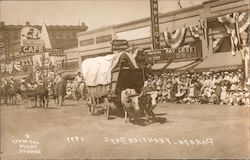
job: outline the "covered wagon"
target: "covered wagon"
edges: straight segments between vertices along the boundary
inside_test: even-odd
[[[143,85],[144,81],[144,73],[143,68],[139,67],[136,62],[135,59],[138,50],[131,51],[126,51],[119,53],[103,56],[92,58],[85,59],[82,63],[82,73],[86,83],[88,90],[89,95],[87,99],[87,103],[89,106],[89,112],[93,115],[97,106],[103,106],[104,113],[108,120],[110,113],[110,104],[112,103],[119,104],[121,91],[127,88],[132,88],[139,91]],[[118,108],[120,106],[114,105]]]

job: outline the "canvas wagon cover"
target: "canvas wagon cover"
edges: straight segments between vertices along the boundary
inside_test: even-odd
[[[135,61],[135,55],[132,54],[127,52],[122,52],[120,53],[107,55],[93,58],[89,58],[83,61],[82,64],[82,73],[85,80],[87,86],[91,86],[106,85],[111,83],[111,74],[112,70],[117,63],[119,63],[122,58],[120,57],[125,54],[128,56],[131,62],[134,66],[135,68],[139,68],[138,67]]]

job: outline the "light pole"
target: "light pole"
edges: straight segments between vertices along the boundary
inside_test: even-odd
[[[246,86],[246,82],[249,81],[249,64],[248,66],[249,62],[249,48],[247,43],[248,39],[248,33],[245,31],[244,31],[241,33],[240,34],[242,41],[241,48],[242,46],[241,55],[242,53],[243,64],[244,72],[244,76],[245,88]]]

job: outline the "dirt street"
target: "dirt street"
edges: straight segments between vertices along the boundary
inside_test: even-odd
[[[247,158],[249,143],[249,109],[238,106],[226,106],[183,104],[175,104],[169,103],[159,104],[155,110],[156,115],[156,122],[147,126],[142,126],[138,124],[125,123],[122,117],[115,116],[113,112],[110,120],[106,120],[100,109],[96,110],[99,112],[94,116],[90,116],[85,105],[81,104],[74,106],[72,102],[66,101],[67,106],[62,107],[51,104],[49,109],[35,108],[31,108],[24,105],[12,106],[1,106],[1,159],[60,159],[109,158],[126,158],[196,158]]]

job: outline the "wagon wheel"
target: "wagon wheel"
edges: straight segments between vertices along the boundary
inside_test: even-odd
[[[108,98],[104,98],[104,106],[103,111],[104,109],[104,114],[106,117],[108,121],[110,114],[110,104]]]

